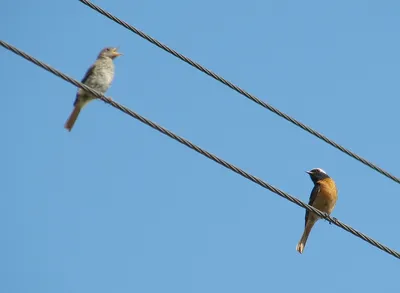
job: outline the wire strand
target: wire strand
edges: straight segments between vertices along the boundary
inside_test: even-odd
[[[85,0],[78,0],[82,3],[131,31],[160,48],[164,50],[213,78],[258,104],[299,127],[327,143],[346,154],[371,168],[383,175],[400,184],[400,178],[395,176],[346,148],[306,125],[301,122],[282,112],[276,108],[252,95],[246,91],[230,82],[219,75],[204,67],[198,63],[172,49],[165,45],[131,25],[120,19],[89,1]]]
[[[112,100],[85,85],[66,75],[46,64],[33,57],[11,45],[3,41],[0,41],[0,45],[40,67],[50,72],[68,82],[91,93],[93,95],[123,112],[128,115],[136,119],[188,147],[230,170],[255,183],[273,192],[295,204],[309,211],[314,213],[341,228],[393,256],[400,259],[400,255],[397,251],[393,250],[373,239],[349,226],[343,223],[337,219],[328,215],[290,195],[254,176],[197,146],[189,141],[175,134],[170,131]]]

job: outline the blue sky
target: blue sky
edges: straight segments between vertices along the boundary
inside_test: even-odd
[[[0,292],[99,292],[320,292],[356,291],[371,292],[398,292],[398,260],[333,225],[320,221],[312,231],[303,256],[294,250],[304,226],[304,210],[220,166],[100,101],[95,101],[85,108],[71,133],[64,130],[63,125],[71,111],[76,89],[71,85],[2,48],[0,53],[3,105],[0,110],[3,142],[0,146],[1,169],[0,242]],[[161,41],[394,174],[400,177],[398,128],[400,48],[398,29],[400,25],[400,1],[196,1],[99,1],[95,3]],[[397,215],[400,202],[399,185],[280,118],[104,17],[77,1],[16,1],[9,2],[0,12],[1,39],[8,42],[67,74],[79,80],[104,46],[119,46],[124,56],[116,60],[116,77],[107,95],[124,105],[277,187],[307,202],[313,185],[305,171],[315,167],[322,168],[337,181],[339,197],[333,216],[394,249],[400,250]]]

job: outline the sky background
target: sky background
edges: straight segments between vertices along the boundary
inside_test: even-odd
[[[77,88],[5,49],[0,49],[0,77],[2,88],[0,162],[1,193],[0,216],[0,293],[175,292],[232,292],[399,292],[399,260],[325,221],[320,221],[312,231],[303,255],[297,254],[295,247],[303,231],[305,210],[245,179],[100,101],[93,102],[84,109],[70,134],[62,127],[72,109]],[[96,0],[96,4],[247,90],[251,93],[392,173],[400,177],[399,136],[400,1],[269,1],[263,0],[221,1],[116,1]],[[124,56],[116,60],[116,77],[107,95],[131,109],[256,176],[306,202],[313,185],[305,171],[317,167],[323,168],[338,184],[339,198],[333,216],[394,249],[400,250],[398,207],[400,203],[399,185],[247,99],[77,1],[1,1],[0,20],[0,38],[80,81],[103,47],[119,46]]]

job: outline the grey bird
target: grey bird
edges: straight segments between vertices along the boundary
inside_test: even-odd
[[[81,82],[91,88],[103,94],[107,91],[111,84],[113,80],[114,76],[114,65],[113,60],[122,54],[117,51],[119,49],[115,48],[107,47],[102,50],[99,54],[95,62],[87,71],[84,77]],[[80,112],[88,103],[96,98],[96,97],[87,92],[80,88],[79,88],[77,92],[75,101],[74,102],[74,108],[64,126],[68,131],[71,131],[78,117]]]

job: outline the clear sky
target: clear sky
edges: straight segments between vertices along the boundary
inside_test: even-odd
[[[304,227],[304,210],[226,169],[100,101],[92,102],[81,114],[71,134],[62,127],[71,111],[76,91],[73,86],[2,48],[0,52],[0,78],[2,86],[0,169],[1,186],[0,223],[0,293],[168,292],[175,293],[232,292],[399,292],[399,260],[377,249],[337,227],[320,220],[311,234],[303,255],[294,250]],[[115,1],[97,0],[98,5],[282,110],[394,174],[400,176],[398,152],[400,145],[399,131],[400,1],[272,1],[260,0],[238,1],[221,0],[185,1]],[[305,171],[317,167],[323,168],[338,183],[339,197],[333,216],[394,249],[400,250],[398,208],[400,201],[399,185],[259,106],[94,11],[77,1],[3,1],[0,17],[0,37],[4,40],[79,80],[104,46],[119,46],[124,56],[116,60],[116,78],[107,94],[117,101],[269,183],[307,202],[313,185]]]

